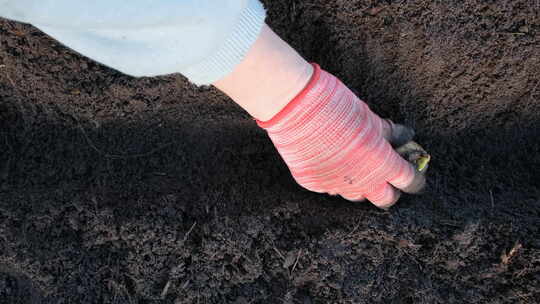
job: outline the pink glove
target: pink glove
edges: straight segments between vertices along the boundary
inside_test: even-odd
[[[400,194],[399,189],[409,193],[420,189],[419,185],[425,182],[416,172],[413,166],[398,155],[386,139],[392,136],[384,133],[393,129],[394,125],[373,113],[365,103],[358,98],[338,79],[314,64],[315,72],[305,89],[301,92],[273,118],[267,122],[258,121],[259,126],[266,129],[272,141],[289,168],[296,181],[308,190],[321,193],[338,194],[348,200],[355,201],[367,199],[381,208],[387,208],[396,202]]]

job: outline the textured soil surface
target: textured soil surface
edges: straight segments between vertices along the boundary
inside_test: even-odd
[[[265,134],[240,108],[214,89],[193,87],[179,75],[136,79],[121,74],[70,51],[31,26],[0,19],[0,303],[507,303],[540,303],[540,0],[391,1],[327,0],[265,1],[269,14],[268,23],[305,56],[341,78],[379,114],[416,127],[419,141],[434,157],[429,174],[429,188],[422,196],[406,196],[388,213],[364,203],[350,203],[337,198],[307,192],[296,185]]]

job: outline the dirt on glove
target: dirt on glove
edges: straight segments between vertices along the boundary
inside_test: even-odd
[[[214,89],[193,87],[180,75],[137,79],[125,76],[72,52],[31,26],[0,20],[0,303],[513,303],[540,303],[540,0],[389,1],[327,0],[296,1],[265,1],[271,26],[306,57],[338,76],[380,115],[415,127],[416,139],[431,155],[427,190],[420,196],[405,196],[388,213],[365,203],[354,203],[302,190],[292,178],[268,138],[243,111]]]

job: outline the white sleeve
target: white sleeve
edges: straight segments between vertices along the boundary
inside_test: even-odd
[[[240,63],[257,38],[264,23],[265,11],[259,0],[96,0],[92,1],[74,0],[0,0],[0,16],[23,22],[30,23],[68,47],[94,60],[132,76],[153,76],[174,73],[181,73],[197,84],[210,84],[228,74]]]

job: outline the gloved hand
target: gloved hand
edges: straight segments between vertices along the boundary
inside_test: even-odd
[[[399,199],[401,191],[408,193],[417,193],[425,186],[425,176],[412,165],[397,154],[391,146],[399,146],[411,140],[414,135],[412,130],[401,125],[394,124],[390,121],[382,119],[371,111],[366,104],[354,95],[341,81],[314,64],[314,73],[309,83],[291,102],[269,121],[258,121],[259,126],[266,129],[272,141],[289,168],[296,181],[302,186],[311,191],[341,196],[349,201],[359,201],[367,199],[380,208],[388,208]]]

